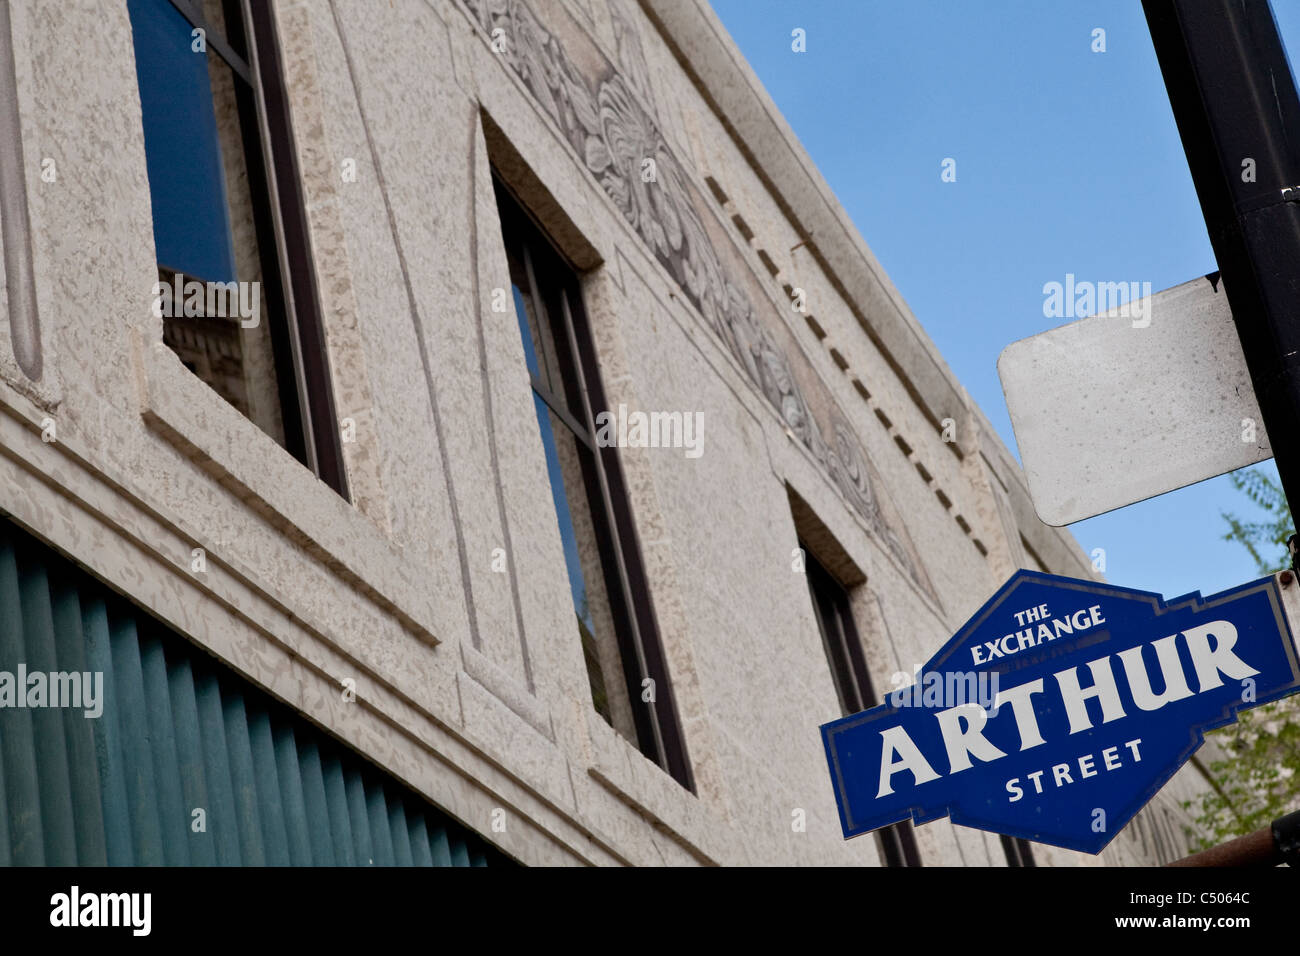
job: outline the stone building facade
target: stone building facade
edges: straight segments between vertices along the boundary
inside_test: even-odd
[[[0,30],[0,217],[4,246],[0,327],[0,502],[9,523],[300,716],[506,857],[528,864],[955,864],[1153,864],[1185,853],[1183,797],[1200,786],[1190,765],[1098,859],[939,823],[843,841],[817,728],[922,663],[1019,566],[1089,578],[1095,573],[1070,534],[1037,521],[1015,461],[947,367],[704,0],[2,0]],[[176,272],[207,283],[258,283],[260,323],[159,303]]]

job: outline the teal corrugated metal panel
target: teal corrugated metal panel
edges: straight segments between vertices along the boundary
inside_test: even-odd
[[[235,823],[238,829],[242,865],[267,865],[256,790],[255,773],[247,720],[243,697],[237,690],[231,689],[226,681],[221,681],[221,685],[225,732],[235,804]]]
[[[215,831],[208,826],[208,809],[212,804],[205,775],[201,733],[192,664],[187,655],[172,655],[168,656],[166,676],[170,701],[181,793],[181,821],[189,848],[190,862],[196,865],[212,866],[217,864]],[[195,809],[203,811],[196,820]]]
[[[213,840],[218,866],[237,866],[242,864],[240,833],[237,821],[238,814],[225,730],[225,721],[219,682],[213,671],[196,660],[194,673],[196,706],[198,714],[204,776],[209,802],[202,808],[207,811],[205,825]]]
[[[466,841],[458,834],[450,836],[452,865],[458,867],[467,867],[471,866],[468,847]]]
[[[498,851],[382,771],[8,522],[0,517],[0,865],[80,864],[85,865],[497,865],[509,862]],[[69,674],[68,680],[46,683],[46,706],[17,706],[19,669],[29,674]],[[95,702],[84,695],[99,680],[98,718],[85,716]],[[52,700],[55,690],[74,693],[77,700]]]
[[[93,733],[94,720],[86,719],[87,707],[69,707],[62,710],[68,762],[78,862],[82,865],[106,866],[105,823],[99,796],[101,787]],[[56,652],[59,670],[75,677],[82,687],[83,703],[91,705],[90,697],[98,697],[93,706],[103,707],[103,689],[87,662],[82,610],[76,590],[67,582],[52,582],[51,594]]]
[[[388,811],[390,836],[393,848],[395,865],[408,867],[413,865],[410,829],[407,819],[403,802],[397,794],[385,794]]]
[[[154,764],[146,710],[139,638],[134,620],[113,617],[109,622],[116,698],[107,702],[119,713],[119,726],[122,733],[121,749],[131,823],[134,865],[161,865],[166,861],[163,852],[156,784],[154,778]]]
[[[433,867],[433,858],[431,853],[427,826],[423,812],[416,810],[409,820],[411,839],[412,861],[415,867]]]
[[[10,838],[9,827],[5,821],[9,820],[8,804],[6,795],[4,761],[2,752],[0,754],[0,866],[11,866],[13,862]],[[0,721],[0,731],[4,730],[3,725]]]
[[[225,712],[221,705],[221,686],[212,670],[195,661],[194,680],[194,702],[199,711],[199,738],[203,756],[203,779],[208,788],[207,818],[204,823],[212,837],[213,848],[217,851],[217,866],[239,866],[244,861],[239,849],[238,811],[235,807],[234,777],[230,773],[230,749],[226,744],[226,729]]]
[[[355,839],[351,829],[351,815],[342,763],[332,747],[321,747],[322,771],[327,799],[332,840],[336,865],[353,866],[358,865]]]
[[[432,858],[434,862],[433,865],[439,867],[449,867],[454,865],[445,828],[431,820],[428,825]]]
[[[356,865],[366,866],[375,864],[375,856],[369,828],[368,815],[364,785],[359,773],[353,768],[345,767],[343,771],[347,800],[348,814],[356,857]]]
[[[44,865],[68,866],[76,864],[75,829],[62,714],[59,708],[38,705],[31,710],[44,842]],[[29,674],[48,675],[58,670],[48,586],[44,566],[27,558],[19,568],[19,586],[22,609],[27,670]],[[39,692],[40,684],[29,684],[28,703],[41,699],[32,692]],[[47,682],[45,694],[51,691]]]
[[[43,831],[31,710],[10,705],[0,712],[0,749],[3,753],[10,842],[13,863],[19,865],[42,865],[44,861]],[[17,558],[11,540],[0,541],[0,659],[7,670],[25,660],[24,631]],[[24,689],[15,687],[16,695]]]
[[[332,866],[337,864],[333,850],[334,841],[331,829],[331,817],[319,747],[313,739],[296,740],[298,755],[297,755],[303,804],[303,814],[312,863],[319,866]]]
[[[250,748],[252,754],[258,804],[258,813],[262,826],[264,852],[267,865],[288,866],[290,861],[281,790],[276,767],[269,714],[250,700],[247,708]]]
[[[387,807],[382,785],[378,780],[365,781],[366,800],[372,843],[375,855],[374,863],[378,866],[394,866],[395,860]]]
[[[109,865],[131,866],[134,860],[130,811],[122,750],[118,708],[109,706],[108,702],[116,692],[107,609],[105,602],[98,597],[82,600],[83,618],[83,635],[86,642],[86,664],[91,673],[103,674],[102,689],[105,699],[104,708],[100,717],[91,722],[99,780],[102,817],[104,822],[106,853]]]
[[[278,778],[280,783],[290,863],[296,866],[307,866],[313,863],[306,805],[303,791],[300,759],[292,727],[283,720],[273,722],[272,734]]]
[[[165,863],[174,866],[188,865],[190,861],[188,816],[182,792],[182,779],[175,738],[175,726],[171,711],[169,680],[162,642],[151,628],[145,628],[140,635],[140,649],[142,676],[147,689],[145,712],[149,727],[150,745],[154,760],[156,789],[159,812],[159,829],[162,836]]]

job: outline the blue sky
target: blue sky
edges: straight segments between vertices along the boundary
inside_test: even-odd
[[[1090,0],[1086,3],[1025,0],[711,0],[718,15],[925,329],[1014,453],[1017,449],[996,370],[997,356],[1008,343],[1061,324],[1043,316],[1043,285],[1073,272],[1080,280],[1149,282],[1157,292],[1217,269],[1139,0]],[[1070,526],[1085,551],[1104,547],[1108,580],[1174,597],[1197,589],[1208,594],[1259,576],[1242,546],[1222,540],[1225,509],[1251,516],[1251,508],[1223,476]],[[1287,50],[1300,52],[1300,0],[1274,0],[1273,6]],[[941,182],[941,162],[955,158],[957,182]],[[791,51],[791,30],[806,31],[806,53]],[[1106,30],[1106,53],[1092,53],[1092,30]]]

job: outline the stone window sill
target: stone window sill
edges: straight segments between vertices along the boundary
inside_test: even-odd
[[[135,352],[141,389],[142,415],[150,428],[179,449],[269,521],[430,646],[439,643],[432,604],[404,551],[385,537],[373,523],[323,483],[265,433],[184,368],[172,350],[159,341],[148,345],[135,333]]]
[[[587,707],[589,735],[594,756],[588,771],[591,777],[617,798],[654,820],[674,839],[705,864],[719,865],[731,855],[728,850],[731,827],[721,815],[650,760],[606,723],[592,708]]]

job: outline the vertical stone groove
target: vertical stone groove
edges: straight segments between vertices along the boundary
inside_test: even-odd
[[[6,280],[11,347],[18,366],[29,379],[38,381],[42,373],[42,359],[31,247],[31,234],[27,200],[12,35],[10,21],[9,0],[0,0],[0,231]]]

